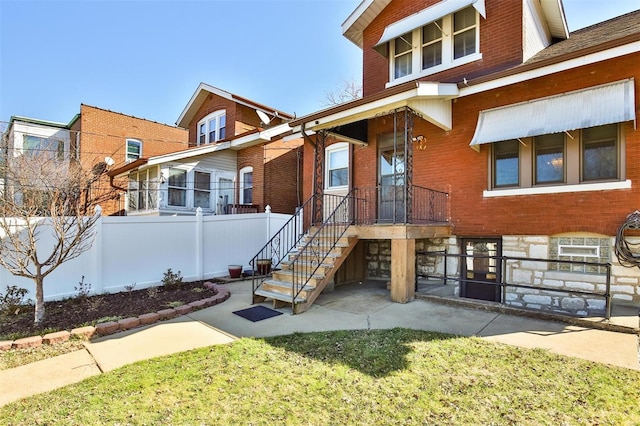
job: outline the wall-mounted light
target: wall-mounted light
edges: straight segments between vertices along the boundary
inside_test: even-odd
[[[412,138],[412,140],[413,142],[418,144],[418,148],[419,150],[423,150],[426,149],[426,139],[423,135],[419,135],[417,136]]]

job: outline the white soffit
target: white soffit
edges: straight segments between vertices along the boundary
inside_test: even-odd
[[[476,147],[482,144],[568,131],[602,125],[635,120],[634,78],[539,99],[482,111],[480,113],[475,133],[469,146]]]
[[[565,39],[569,38],[569,30],[561,0],[540,0],[540,3],[552,36],[559,39]]]
[[[485,3],[484,0],[445,0],[407,17],[386,27],[380,39],[374,47],[379,46],[402,35],[407,33],[426,24],[434,21],[471,5],[486,19]]]

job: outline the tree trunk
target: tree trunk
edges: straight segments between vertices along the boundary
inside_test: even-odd
[[[35,297],[36,295],[35,307],[34,324],[38,325],[42,324],[45,314],[45,310],[43,288],[43,277],[39,276],[34,278],[35,286]]]

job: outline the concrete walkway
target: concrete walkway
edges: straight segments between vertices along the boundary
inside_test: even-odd
[[[474,335],[491,341],[529,348],[545,348],[555,353],[640,371],[637,334],[613,332],[586,327],[440,303],[419,299],[407,304],[392,303],[383,284],[350,285],[320,296],[310,310],[301,315],[292,316],[290,308],[278,309],[285,314],[254,323],[231,313],[251,306],[251,281],[241,281],[228,284],[231,294],[230,299],[218,305],[171,320],[96,339],[85,345],[87,349],[0,372],[1,393],[0,406],[34,394],[52,390],[137,361],[211,345],[229,343],[239,337],[264,337],[301,332],[325,331],[343,329],[384,329],[401,327],[470,336]]]

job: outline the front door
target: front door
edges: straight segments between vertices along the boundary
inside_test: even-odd
[[[501,282],[501,265],[499,259],[502,254],[501,249],[501,239],[470,238],[462,239],[462,254],[466,256],[462,258],[461,267],[461,280],[460,297],[499,302],[501,301],[501,287],[496,284]]]
[[[405,157],[406,159],[404,142],[401,136],[394,138],[392,134],[390,137],[381,139],[379,146],[379,160],[378,183],[379,192],[378,197],[378,222],[385,223],[404,223],[406,216],[406,201]]]

